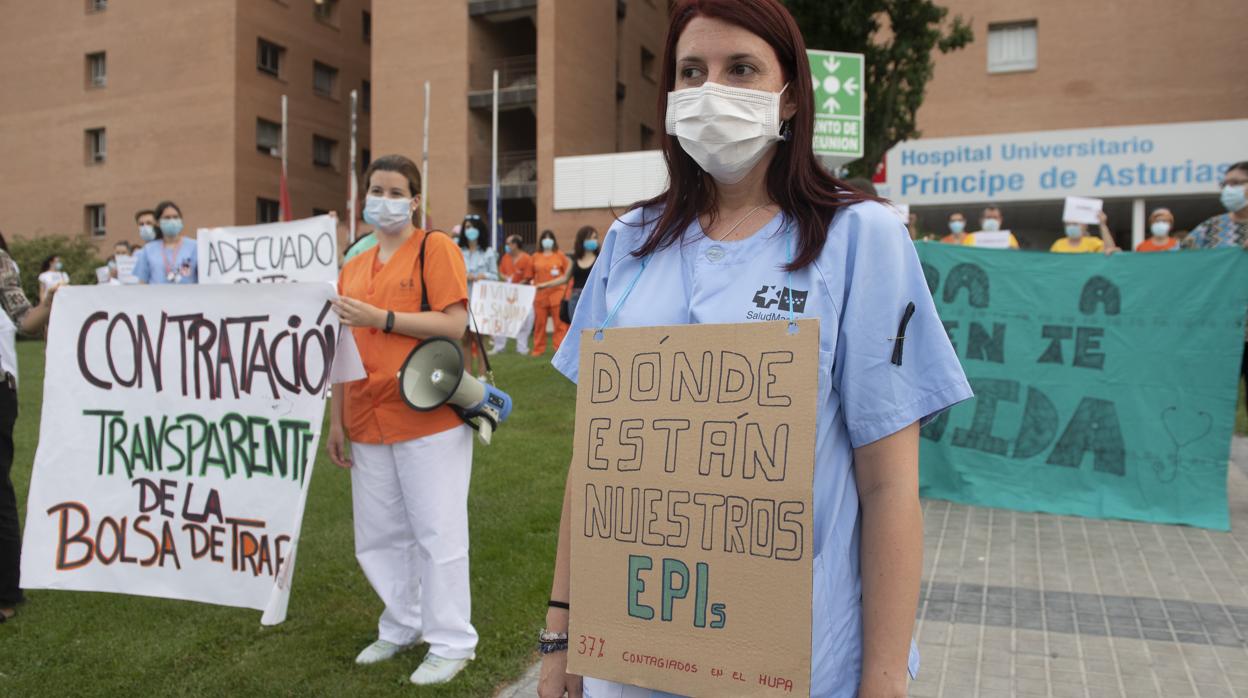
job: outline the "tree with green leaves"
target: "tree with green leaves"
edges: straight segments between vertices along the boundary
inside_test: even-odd
[[[865,54],[866,113],[864,119],[864,158],[849,165],[850,175],[871,176],[887,151],[899,142],[920,136],[915,123],[917,112],[923,101],[927,84],[933,75],[933,50],[945,53],[963,48],[974,39],[970,25],[957,15],[947,22],[948,9],[927,0],[783,0],[800,26],[808,48]]]

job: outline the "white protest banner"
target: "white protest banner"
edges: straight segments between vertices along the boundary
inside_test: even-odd
[[[802,320],[795,335],[786,322],[607,329],[599,341],[590,330],[582,335],[573,462],[571,466],[572,518],[571,608],[568,668],[571,672],[691,696],[737,696],[810,695],[813,546],[813,483],[819,336],[818,320]]]
[[[1011,231],[998,231],[988,232],[982,231],[974,234],[974,247],[993,249],[1008,249],[1011,235]]]
[[[328,215],[296,221],[251,226],[199,229],[197,236],[199,267],[199,283],[204,284],[287,282],[336,282],[338,274],[337,222]]]
[[[1065,198],[1062,222],[1077,223],[1094,225],[1099,224],[1100,220],[1099,216],[1103,209],[1103,200],[1092,198],[1070,196]]]
[[[534,286],[484,281],[478,281],[473,284],[471,307],[478,331],[484,335],[515,338],[521,335],[527,316],[532,313],[536,290]]]
[[[68,287],[59,292],[49,330],[40,437],[30,487],[20,576],[24,587],[113,592],[189,600],[266,610],[262,623],[278,623],[284,619],[302,514],[322,426],[325,395],[331,382],[359,377],[331,376],[341,330],[330,303],[336,292],[327,284],[282,284],[260,293],[235,286],[168,286],[157,295],[142,287],[114,286],[105,290]]]
[[[117,268],[118,274],[118,280],[123,284],[139,284],[139,279],[134,275],[133,271],[137,262],[137,258],[131,255],[116,255],[114,258]]]

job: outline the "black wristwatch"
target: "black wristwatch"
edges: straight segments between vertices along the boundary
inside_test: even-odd
[[[393,311],[387,311],[385,323],[383,331],[388,334],[392,332],[395,324],[396,316]]]

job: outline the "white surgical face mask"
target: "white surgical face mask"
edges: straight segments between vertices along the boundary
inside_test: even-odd
[[[396,199],[367,195],[363,215],[365,221],[374,226],[383,233],[393,235],[402,232],[410,222],[412,198]]]
[[[951,221],[947,224],[952,234],[959,234],[965,231],[965,221]]]
[[[990,219],[984,219],[982,222],[982,230],[986,232],[996,232],[1000,230],[1000,221],[994,218]]]
[[[156,237],[154,225],[141,225],[139,228],[139,236],[143,241],[148,242],[153,241]]]
[[[784,90],[779,93],[730,87],[709,82],[697,87],[669,92],[666,119],[666,132],[676,137],[685,151],[706,172],[719,182],[729,184],[740,182],[781,137],[780,98]]]
[[[1171,224],[1164,221],[1158,221],[1151,224],[1150,230],[1153,236],[1160,237],[1167,237],[1171,229]]]

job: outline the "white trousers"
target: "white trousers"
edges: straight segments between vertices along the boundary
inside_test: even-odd
[[[523,354],[527,354],[529,350],[528,346],[534,323],[534,312],[531,307],[525,319],[520,333],[516,340],[517,353]],[[494,348],[500,352],[506,347],[509,337],[502,335],[494,336]]]
[[[473,431],[465,424],[451,430],[426,437],[388,445],[353,443],[350,449],[355,466],[351,469],[356,557],[371,585],[386,606],[379,620],[379,638],[403,646],[425,639],[434,655],[452,659],[472,657],[479,637],[470,620],[469,534],[467,506],[472,460]]]

